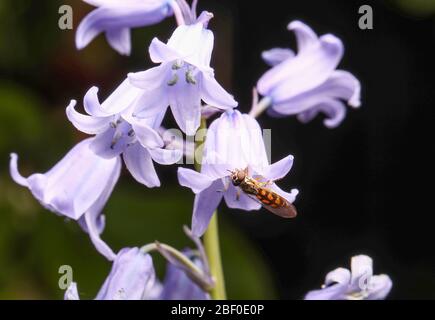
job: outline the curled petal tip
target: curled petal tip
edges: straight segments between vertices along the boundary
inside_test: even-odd
[[[201,23],[206,27],[211,19],[214,17],[213,13],[207,11],[203,11],[200,15],[197,20],[197,23]]]
[[[337,37],[331,34],[326,34],[322,36],[321,35],[320,39],[322,42],[335,46],[337,49],[342,50],[344,49],[343,42]]]
[[[289,30],[293,30],[298,28],[302,26],[302,27],[306,27],[306,25],[304,23],[299,20],[295,20],[291,21],[287,26],[288,31]]]
[[[18,163],[17,165],[18,159],[18,155],[15,153],[11,153],[10,156],[10,173],[13,180],[18,184],[25,187],[28,187],[28,183],[26,178],[25,178],[19,173],[18,168]]]

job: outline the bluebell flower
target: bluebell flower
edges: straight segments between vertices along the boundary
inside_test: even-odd
[[[139,119],[130,114],[135,101],[142,91],[130,84],[126,79],[101,105],[97,96],[98,88],[94,87],[88,90],[84,98],[84,106],[87,116],[76,111],[74,99],[66,109],[67,117],[77,129],[85,133],[97,135],[90,146],[93,151],[101,157],[109,159],[122,155],[127,168],[135,179],[148,187],[155,187],[160,186],[160,181],[155,170],[153,161],[165,165],[173,164],[179,161],[183,154],[182,150],[176,149],[172,150],[165,148],[165,144],[158,132],[164,113],[162,112],[152,117],[145,119]]]
[[[123,248],[116,256],[113,262],[112,268],[109,274],[98,293],[95,299],[98,300],[141,300],[146,298],[154,286],[155,280],[155,272],[151,256],[142,252],[139,248]],[[72,282],[66,291],[64,296],[65,300],[78,300],[79,296],[76,283]]]
[[[203,12],[194,24],[179,26],[174,32],[166,45],[155,37],[152,41],[149,50],[152,61],[161,65],[142,72],[129,74],[129,78],[132,84],[145,91],[136,103],[134,114],[141,118],[148,118],[165,111],[169,105],[179,128],[188,135],[194,135],[200,124],[201,112],[201,100],[208,104],[224,110],[236,107],[237,103],[230,94],[226,92],[214,78],[214,72],[210,65],[210,61],[213,48],[214,37],[212,32],[205,27],[212,16],[209,12]]]
[[[131,50],[131,40],[130,29],[140,27],[146,26],[158,23],[167,17],[173,14],[171,4],[175,0],[83,0],[96,7],[97,7],[82,20],[77,29],[76,38],[76,47],[81,50],[88,45],[91,41],[101,33],[105,33],[107,41],[113,49],[123,55],[129,55]]]
[[[78,221],[84,230],[89,233],[91,239],[98,251],[110,260],[114,257],[112,250],[99,238],[104,228],[104,217],[102,211],[120,175],[121,163],[119,158],[106,159],[98,156],[91,150],[90,145],[95,142],[95,138],[88,138],[79,143],[68,152],[62,160],[46,173],[35,173],[26,178],[19,173],[17,167],[18,156],[11,153],[10,170],[11,176],[15,182],[29,189],[37,200],[47,209],[55,213]]]
[[[365,255],[358,255],[351,258],[351,270],[343,268],[338,268],[328,273],[325,279],[325,283],[320,290],[314,290],[309,292],[305,297],[306,300],[361,300],[365,299],[370,300],[379,300],[384,299],[389,293],[392,287],[392,282],[389,276],[384,274],[378,275],[373,275],[373,262],[371,258]]]
[[[268,187],[292,203],[298,193],[298,189],[293,189],[288,193],[279,188],[273,181],[285,177],[293,165],[293,156],[290,155],[273,164],[269,164],[261,129],[257,121],[252,117],[246,114],[242,114],[236,110],[231,110],[224,113],[217,119],[212,122],[208,130],[205,143],[201,169],[201,173],[185,168],[179,168],[178,173],[179,183],[184,186],[189,187],[195,194],[192,222],[192,231],[195,236],[201,236],[205,231],[214,212],[223,198],[228,207],[246,210],[257,210],[261,207],[259,203],[240,191],[230,182],[229,171],[248,168],[249,175],[263,181],[271,181]]]
[[[17,168],[17,154],[11,154],[10,170],[13,180],[23,186],[28,187],[37,200],[46,208],[58,214],[78,221],[81,227],[88,233],[97,250],[109,260],[113,260],[116,254],[101,240],[100,235],[104,228],[104,217],[102,211],[119,177],[122,164],[121,154],[127,168],[135,179],[148,187],[155,187],[160,186],[160,181],[155,170],[153,161],[166,165],[176,163],[183,156],[183,151],[176,149],[168,149],[157,131],[160,125],[163,114],[143,120],[135,119],[129,112],[134,101],[142,91],[130,85],[129,81],[125,80],[101,105],[99,102],[96,87],[90,88],[84,98],[84,107],[88,115],[83,115],[75,110],[76,101],[72,100],[66,109],[68,119],[81,131],[96,136],[84,140],[71,149],[64,158],[45,174],[37,173],[25,178],[20,175]]]
[[[299,21],[292,21],[287,28],[295,32],[298,48],[297,55],[291,49],[277,48],[263,52],[263,59],[272,67],[258,80],[257,87],[258,92],[269,100],[270,106],[267,113],[274,116],[281,116],[296,115],[300,121],[307,122],[314,118],[318,113],[324,113],[327,117],[324,122],[325,126],[332,128],[338,126],[344,118],[346,113],[345,103],[355,108],[360,106],[360,84],[357,78],[349,72],[336,69],[343,55],[344,50],[342,41],[333,35],[328,34],[318,37],[311,28]],[[254,109],[251,114],[257,114],[263,111]]]

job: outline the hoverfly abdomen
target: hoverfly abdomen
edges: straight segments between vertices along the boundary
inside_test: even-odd
[[[287,201],[283,201],[283,199],[275,193],[271,191],[261,188],[257,191],[256,197],[262,204],[270,206],[273,208],[277,208],[283,206],[285,206],[286,202]]]

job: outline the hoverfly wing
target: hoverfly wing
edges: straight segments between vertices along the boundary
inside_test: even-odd
[[[272,213],[281,217],[286,218],[293,218],[297,216],[297,211],[294,205],[284,198],[275,192],[269,189],[263,188],[259,188],[257,194],[251,197],[256,200],[266,209]]]
[[[263,203],[263,207],[269,211],[283,218],[293,218],[297,216],[297,212],[295,206],[286,200],[289,203],[285,206],[275,208],[270,206],[271,205],[264,205]]]

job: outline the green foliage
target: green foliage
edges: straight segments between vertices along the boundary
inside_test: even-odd
[[[415,16],[422,17],[426,17],[435,14],[435,0],[394,0],[393,2],[401,9],[406,12]]]

